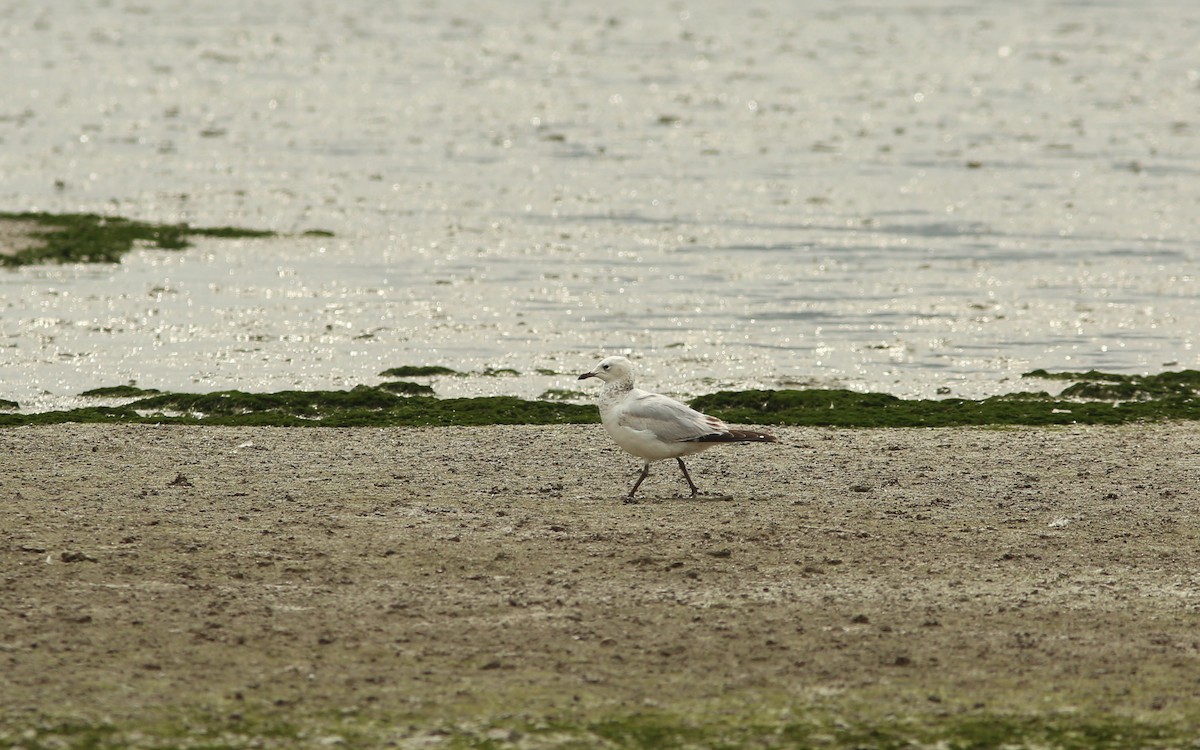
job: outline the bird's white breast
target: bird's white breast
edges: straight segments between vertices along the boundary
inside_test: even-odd
[[[711,447],[712,443],[704,443],[663,440],[651,430],[632,428],[622,423],[623,407],[641,393],[635,390],[615,388],[605,388],[600,397],[599,404],[602,423],[608,433],[621,448],[630,454],[649,461],[653,461],[685,456],[696,453]]]

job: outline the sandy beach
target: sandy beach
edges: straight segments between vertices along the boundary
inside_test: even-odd
[[[184,248],[137,237],[117,263],[33,263],[0,271],[0,419],[86,409],[93,419],[189,418],[204,410],[161,405],[114,417],[114,387],[272,404],[376,385],[399,369],[445,368],[422,379],[448,414],[459,397],[515,397],[544,406],[594,401],[576,378],[607,354],[629,354],[642,387],[685,400],[726,391],[810,390],[823,413],[829,391],[936,400],[956,414],[971,401],[1068,386],[1062,373],[1156,376],[1200,369],[1200,120],[1199,16],[1194,1],[1106,2],[683,3],[271,2],[144,3],[0,2],[0,55],[11,74],[0,107],[0,214],[94,215],[174,227],[270,231],[272,237],[209,235]],[[1195,421],[1117,427],[893,429],[779,428],[780,444],[717,448],[688,462],[706,496],[692,500],[674,465],[658,466],[635,505],[621,502],[639,468],[597,426],[442,428],[244,428],[99,424],[0,428],[0,748],[118,750],[395,747],[455,750],[821,748],[826,750],[1200,748],[1200,432]],[[1109,416],[1108,403],[1174,399],[1149,417],[1193,415],[1195,388],[1076,396]],[[0,225],[0,259],[38,239],[21,223]],[[1041,410],[1080,422],[1084,411],[1045,400]],[[320,404],[287,414],[306,421],[329,411]],[[747,407],[736,420],[772,419]]]
[[[158,726],[240,726],[254,718],[300,727],[289,740],[244,728],[259,746],[370,744],[425,748],[467,735],[517,747],[534,736],[514,726],[586,727],[614,717],[652,713],[685,723],[830,721],[865,727],[899,720],[927,727],[971,716],[1055,717],[1169,726],[1200,718],[1200,564],[1200,509],[1196,489],[1200,431],[1184,423],[1104,428],[896,430],[778,429],[782,443],[717,449],[691,459],[691,473],[708,495],[691,501],[675,467],[659,464],[643,487],[643,503],[621,502],[638,465],[611,445],[599,426],[333,430],[64,425],[0,431],[0,739],[34,738],[70,725],[101,726],[128,745],[151,744]]]

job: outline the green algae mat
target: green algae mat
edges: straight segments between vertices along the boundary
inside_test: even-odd
[[[692,400],[693,407],[734,423],[876,428],[1028,425],[1113,424],[1169,419],[1200,420],[1200,371],[1190,370],[1146,376],[1115,375],[1097,372],[1048,373],[1038,369],[1024,377],[1073,383],[1055,396],[1044,391],[1016,393],[976,400],[950,398],[909,400],[882,393],[860,393],[847,390],[773,390],[723,391]],[[181,424],[240,426],[467,426],[497,424],[574,424],[598,422],[594,405],[570,403],[551,391],[536,401],[507,396],[438,399],[428,385],[404,380],[391,380],[375,386],[361,385],[346,391],[286,391],[271,393],[249,393],[236,390],[202,394],[168,393],[128,386],[97,388],[81,396],[132,399],[129,403],[22,415],[16,402],[0,400],[0,427],[67,422]],[[403,367],[385,371],[382,376],[446,374],[447,368]]]
[[[257,238],[279,236],[277,232],[233,227],[193,227],[187,224],[157,224],[87,213],[69,214],[54,214],[42,212],[0,212],[0,221],[8,226],[13,246],[0,249],[0,265],[9,267],[50,263],[116,263],[139,242],[161,249],[176,250],[190,247],[190,237],[237,238]],[[306,235],[330,236],[328,231],[309,230]]]

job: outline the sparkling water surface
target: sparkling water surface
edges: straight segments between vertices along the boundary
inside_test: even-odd
[[[0,6],[0,209],[105,213],[143,220],[278,230],[284,237],[250,240],[200,239],[186,252],[140,249],[115,266],[43,266],[0,271],[0,394],[29,410],[74,407],[82,390],[125,383],[174,391],[330,389],[377,382],[387,366],[438,364],[465,371],[512,367],[522,378],[440,378],[440,395],[505,393],[533,397],[550,388],[566,389],[604,353],[632,353],[647,386],[686,396],[723,388],[821,386],[920,396],[978,396],[1055,386],[1018,378],[1033,368],[1143,373],[1200,367],[1196,328],[1200,315],[1200,7],[1189,1],[1032,3],[630,2],[443,3],[17,2]],[[302,237],[307,229],[332,230],[334,237]]]

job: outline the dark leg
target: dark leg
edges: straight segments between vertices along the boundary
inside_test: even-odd
[[[691,490],[691,497],[694,498],[699,494],[699,489],[694,483],[688,472],[684,463],[681,458],[677,458],[677,461],[682,472]]]
[[[640,485],[648,476],[650,467],[650,463],[646,462],[640,475],[629,492],[626,499],[629,501],[633,501],[636,492]]]

